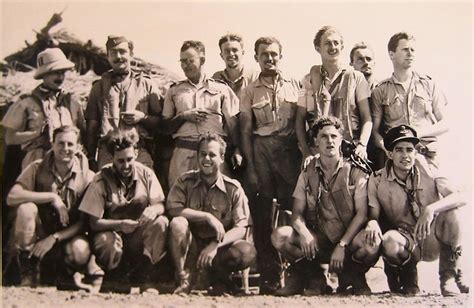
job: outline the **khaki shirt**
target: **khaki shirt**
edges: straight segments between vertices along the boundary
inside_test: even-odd
[[[165,198],[162,188],[153,170],[145,166],[138,162],[135,162],[130,182],[127,187],[120,181],[113,168],[112,164],[106,165],[94,178],[86,192],[78,210],[97,218],[114,219],[138,219],[145,207],[164,202]],[[104,172],[114,175],[112,181],[107,182]]]
[[[210,213],[216,217],[223,225],[226,231],[234,227],[247,227],[250,223],[250,216],[247,199],[243,190],[239,182],[228,177],[220,173],[215,184],[208,189],[205,184],[201,179],[199,170],[194,170],[185,173],[176,181],[168,196],[167,205],[167,209],[185,208],[189,208]],[[200,238],[209,238],[215,236],[215,232],[208,224],[204,223],[194,223],[195,231]]]
[[[85,115],[87,120],[94,120],[100,122],[100,127],[99,134],[101,138],[111,131],[118,128],[123,129],[136,129],[140,137],[146,139],[152,139],[154,132],[148,131],[143,124],[139,123],[132,126],[126,124],[121,121],[121,112],[133,110],[138,110],[142,112],[146,115],[159,116],[162,110],[162,96],[158,88],[154,83],[149,76],[132,72],[131,76],[118,83],[110,71],[102,75],[101,79],[94,84],[91,90],[88,101]]]
[[[253,70],[249,70],[244,67],[241,72],[240,76],[237,80],[233,81],[228,77],[226,70],[216,71],[212,77],[212,78],[218,80],[224,81],[234,92],[240,99],[241,95],[241,91],[246,87],[252,82],[258,78],[259,73]]]
[[[369,206],[383,211],[391,227],[396,228],[404,225],[415,226],[416,220],[407,201],[407,194],[404,189],[413,189],[412,176],[408,177],[405,184],[397,178],[392,167],[385,167],[372,174],[369,179],[368,190]],[[454,192],[454,188],[450,186],[447,179],[439,171],[435,166],[429,165],[421,155],[417,155],[415,165],[412,171],[417,173],[419,178],[416,193],[416,199],[421,207],[427,206]]]
[[[294,134],[296,108],[300,86],[299,82],[294,79],[287,78],[279,73],[276,86],[268,84],[261,76],[242,91],[241,98],[240,111],[251,115],[254,122],[254,134],[259,136],[280,135],[285,136]]]
[[[429,76],[423,75],[413,72],[412,83],[408,91],[406,91],[401,83],[393,76],[379,83],[372,92],[372,103],[371,108],[372,118],[381,120],[381,127],[384,135],[389,129],[403,124],[412,126],[416,130],[424,127],[428,127],[442,120],[444,110],[447,104],[445,97]]]
[[[173,135],[173,138],[184,137],[191,137],[196,138],[200,135],[209,132],[213,132],[223,136],[227,136],[227,131],[225,130],[224,123],[229,122],[232,117],[236,116],[239,112],[239,99],[229,86],[222,82],[204,77],[201,85],[196,85],[187,79],[173,84],[166,93],[162,115],[166,119],[170,119],[183,112],[191,109],[198,108],[204,109],[208,112],[207,119],[198,123],[185,121]]]

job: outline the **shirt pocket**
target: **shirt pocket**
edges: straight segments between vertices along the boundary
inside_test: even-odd
[[[221,96],[219,91],[212,89],[205,89],[202,93],[200,101],[196,101],[196,107],[199,108],[205,108],[215,112],[220,112],[221,108]]]
[[[415,113],[419,115],[427,114],[432,113],[432,101],[428,94],[423,90],[419,90],[417,89],[414,94],[413,100],[412,102],[413,106],[412,107]]]
[[[256,122],[256,126],[259,128],[270,124],[274,122],[272,107],[270,103],[265,101],[264,102],[260,102],[255,104],[251,106]]]
[[[395,96],[387,98],[388,99],[383,102],[384,113],[388,121],[388,122],[395,121],[400,119],[405,116],[403,100],[400,96],[401,95],[395,95]]]

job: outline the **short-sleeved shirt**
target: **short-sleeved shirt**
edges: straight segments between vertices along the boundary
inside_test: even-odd
[[[126,185],[121,181],[112,164],[106,165],[94,178],[86,192],[78,210],[97,218],[114,219],[138,219],[143,211],[145,207],[159,203],[164,203],[165,197],[161,186],[154,172],[149,168],[138,162],[135,162],[132,173],[130,183]]]
[[[367,184],[369,176],[360,169],[355,167],[351,167],[353,168],[350,174],[349,185],[352,186],[350,190],[352,193],[353,200],[361,198],[367,198]],[[299,176],[295,189],[293,193],[293,197],[297,199],[307,201],[307,188],[309,184],[308,172],[302,171]],[[343,166],[344,160],[341,156],[336,169],[332,177],[333,178],[336,176]],[[315,160],[314,168],[318,169],[322,172],[321,161],[318,155]],[[326,183],[325,187],[331,188],[331,181]],[[316,170],[315,174],[322,174]],[[322,180],[326,181],[326,179],[322,179]]]
[[[371,108],[372,118],[381,120],[381,127],[384,135],[389,129],[403,124],[411,126],[416,129],[429,127],[442,119],[444,110],[447,104],[447,100],[429,76],[423,75],[413,72],[411,85],[407,91],[394,75],[378,84],[372,92],[372,104]]]
[[[84,118],[82,109],[78,102],[71,99],[70,94],[60,91],[57,92],[46,89],[43,85],[39,85],[32,91],[31,95],[25,97],[12,105],[2,120],[2,125],[6,128],[21,132],[28,131],[39,131],[46,129],[39,137],[22,144],[22,149],[26,151],[41,147],[48,149],[52,140],[52,132],[57,128],[64,125],[74,125],[80,128],[84,128]]]
[[[357,102],[367,99],[371,96],[371,91],[367,82],[363,74],[357,71],[350,70],[353,72],[354,80],[354,92],[349,94],[354,96],[353,104],[349,107],[352,130],[356,130],[360,129],[360,114],[357,106]],[[314,87],[311,83],[311,74],[306,74],[302,80],[302,91],[299,92],[298,106],[306,108],[307,112],[315,113],[315,104],[321,106],[323,102],[320,102],[322,96],[321,95],[322,88],[316,89]],[[336,73],[332,79],[329,79],[327,72],[324,70],[323,66],[319,66],[319,72],[325,88],[330,95],[331,99],[336,99],[345,97],[348,91],[348,83],[341,81],[333,88],[331,94],[329,91],[336,80],[340,79],[340,75],[346,73],[344,72],[348,69],[342,68]]]
[[[251,115],[253,120],[254,134],[260,136],[279,135],[286,136],[295,134],[295,123],[296,107],[298,99],[298,92],[300,89],[300,84],[297,80],[283,76],[280,72],[275,86],[270,84],[260,76],[242,91],[240,109],[242,113],[247,113]]]
[[[243,67],[240,77],[233,81],[229,77],[226,70],[216,71],[212,77],[212,78],[218,80],[224,81],[234,92],[240,99],[241,95],[241,91],[246,87],[252,82],[258,78],[258,72],[254,70],[249,70]]]
[[[414,186],[412,179],[409,175],[405,183],[398,179],[389,163],[386,167],[376,172],[370,176],[368,187],[369,206],[383,211],[390,227],[395,228],[406,225],[411,226],[415,226],[416,220],[407,201],[407,191],[416,188],[416,200],[421,207],[425,207],[439,200],[440,196],[445,197],[455,191],[453,187],[449,185],[447,178],[443,176],[435,166],[429,163],[422,156],[417,155],[414,168],[410,171],[416,174],[414,178],[418,185]]]
[[[201,178],[199,170],[192,170],[181,175],[171,189],[167,201],[167,209],[189,208],[210,213],[216,217],[223,225],[226,231],[234,227],[247,227],[250,223],[250,216],[247,199],[243,190],[239,182],[228,177],[220,173],[215,184],[208,188]],[[199,223],[192,223],[197,236],[201,238],[209,238],[215,236],[215,231],[206,223]]]
[[[25,168],[15,182],[20,185],[26,190],[40,192],[54,192],[59,195],[70,212],[76,212],[80,201],[88,185],[92,180],[94,173],[89,170],[86,157],[81,155],[74,157],[72,166],[68,174],[64,177],[60,177],[54,166],[54,153],[49,151],[42,160],[38,160],[30,164]]]
[[[201,83],[198,85],[193,84],[189,79],[173,84],[166,93],[162,116],[166,119],[170,119],[183,112],[191,109],[198,108],[204,109],[208,112],[206,120],[196,123],[187,121],[182,124],[177,131],[173,134],[173,138],[185,137],[192,137],[196,138],[200,135],[209,132],[213,132],[223,136],[227,136],[227,132],[224,126],[224,122],[229,122],[231,118],[239,114],[239,99],[229,86],[222,82],[204,76]]]
[[[118,77],[114,76],[112,70],[103,74],[100,80],[93,84],[89,97],[85,115],[87,120],[94,120],[100,122],[100,129],[99,134],[101,138],[111,131],[118,128],[123,129],[137,129],[140,138],[149,139],[153,137],[154,132],[150,131],[142,124],[128,125],[121,121],[120,113],[132,110],[138,110],[142,112],[146,115],[159,116],[162,110],[162,103],[160,102],[163,98],[158,88],[149,76],[139,73],[131,72],[130,76],[119,82]]]

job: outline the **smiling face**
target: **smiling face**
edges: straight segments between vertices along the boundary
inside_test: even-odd
[[[130,71],[130,65],[133,55],[129,48],[128,42],[123,42],[109,49],[107,55],[108,60],[114,72],[119,73],[124,73]]]
[[[375,65],[374,56],[372,50],[368,48],[361,48],[354,51],[353,58],[351,64],[354,68],[354,69],[363,73],[366,78],[370,77],[372,75],[374,66]]]
[[[318,148],[321,156],[330,157],[335,157],[335,156],[339,157],[340,153],[340,148],[342,141],[342,135],[336,127],[332,125],[328,125],[319,129],[318,133],[315,139],[315,144]]]
[[[198,165],[200,170],[202,174],[206,176],[210,176],[217,175],[221,165],[223,163],[224,155],[221,151],[222,150],[220,144],[216,141],[212,140],[208,142],[207,141],[203,141],[200,146],[198,154]]]
[[[415,159],[416,153],[415,147],[412,142],[406,141],[398,141],[395,145],[392,151],[389,151],[388,154],[389,158],[393,160],[393,167],[397,172],[397,170],[405,173],[411,170],[415,163]]]
[[[221,57],[224,61],[226,65],[226,68],[231,69],[237,68],[242,65],[241,64],[242,59],[244,54],[244,52],[241,45],[238,41],[227,41],[221,45],[221,51],[220,55]]]
[[[133,169],[137,155],[137,150],[132,146],[124,149],[120,151],[116,151],[113,156],[113,165],[118,174],[125,178],[132,175]]]
[[[328,61],[330,62],[337,61],[339,58],[343,49],[343,44],[341,36],[337,33],[333,31],[328,31],[322,35],[320,45],[315,48],[320,54],[323,61]]]
[[[202,65],[204,64],[204,55],[195,49],[191,47],[180,53],[180,61],[181,67],[186,77],[191,80],[200,78]]]
[[[57,90],[61,89],[61,85],[62,86],[65,79],[65,74],[66,70],[61,70],[59,71],[55,71],[47,73],[42,76],[43,81],[43,85],[47,88],[53,90]]]
[[[395,69],[396,68],[403,69],[407,69],[411,68],[415,57],[415,40],[411,40],[401,39],[399,41],[395,52],[389,51],[389,55]]]
[[[258,51],[255,56],[255,60],[259,63],[263,75],[273,75],[277,74],[279,62],[282,57],[278,43],[273,43],[268,45],[266,44],[260,44],[258,47]]]
[[[68,163],[72,161],[75,155],[78,151],[78,136],[76,132],[71,131],[67,132],[58,133],[55,137],[54,141],[52,145],[52,149],[54,154],[54,158],[56,162],[64,163]]]

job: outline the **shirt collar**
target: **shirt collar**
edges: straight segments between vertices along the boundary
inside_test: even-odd
[[[219,74],[221,77],[221,78],[230,83],[236,83],[243,79],[245,75],[245,67],[242,67],[242,69],[239,76],[235,81],[231,81],[229,75],[228,77],[227,69],[225,69],[219,72]]]
[[[322,64],[320,67],[320,73],[322,77],[323,80],[327,80],[331,83],[333,83],[338,77],[338,76],[346,70],[346,68],[344,67],[339,68],[339,69],[333,77],[331,81],[329,78],[329,75],[326,69],[325,69]]]
[[[392,163],[389,168],[389,171],[387,175],[387,180],[392,182],[395,181],[401,185],[404,186],[406,185],[406,182],[404,182],[397,177],[394,171],[393,164],[394,163]],[[411,169],[407,179],[409,179],[411,176],[415,171],[415,166],[413,166],[412,169]]]
[[[211,186],[209,190],[213,188],[213,187],[217,187],[220,190],[225,193],[227,193],[222,173],[220,172],[218,172],[217,178],[215,183]],[[196,187],[200,185],[205,185],[200,175],[200,172],[196,172],[196,181],[193,187]]]
[[[315,164],[315,169],[320,169],[321,171],[323,170],[322,167],[321,162],[320,155],[317,155],[315,159],[316,159]],[[344,160],[342,156],[341,156],[337,164],[337,165],[336,169],[334,173],[337,173],[343,166]]]
[[[58,179],[61,178],[62,181],[68,181],[67,186],[69,189],[76,190],[77,186],[76,184],[77,174],[78,174],[82,171],[80,165],[79,158],[76,156],[73,157],[73,163],[71,168],[68,174],[62,178],[59,176],[54,163],[54,153],[51,149],[45,156],[44,159],[46,162],[47,166],[50,166],[50,171],[53,176],[54,177]]]
[[[262,73],[260,73],[256,81],[256,87],[266,86],[266,87],[270,86],[265,82],[263,81],[263,77],[262,79],[261,76]],[[277,74],[279,83],[291,81],[280,71],[279,70]]]

